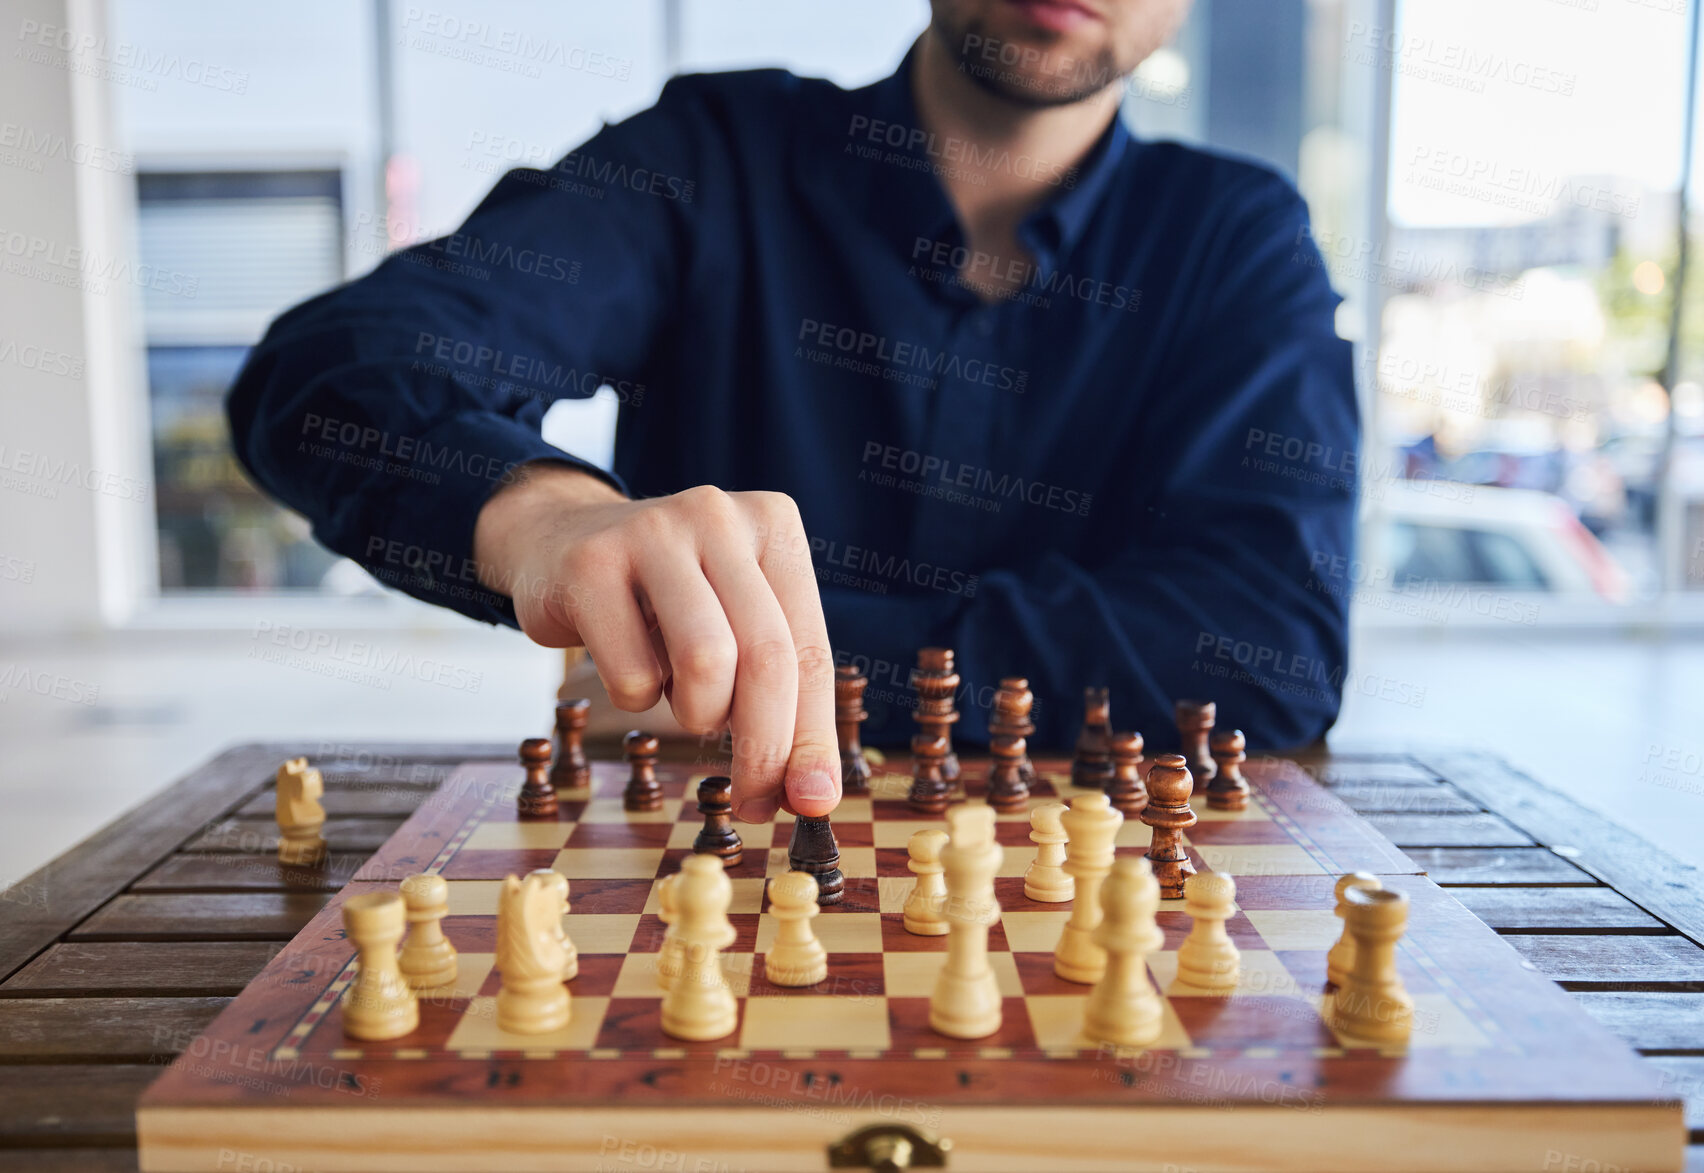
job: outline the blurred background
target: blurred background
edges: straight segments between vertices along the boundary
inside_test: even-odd
[[[888,74],[926,21],[925,0],[295,0],[13,0],[0,88],[0,708],[0,888],[233,741],[291,736],[318,745],[385,737],[519,738],[541,728],[562,669],[559,655],[385,591],[246,483],[226,439],[221,397],[248,350],[277,312],[417,241],[452,231],[506,168],[551,163],[596,129],[648,106],[673,72],[778,66],[856,86]],[[1185,29],[1125,85],[1124,115],[1135,132],[1254,155],[1292,177],[1312,208],[1315,240],[1344,299],[1338,329],[1356,344],[1366,450],[1326,472],[1361,477],[1365,502],[1359,560],[1333,579],[1354,596],[1355,642],[1335,745],[1488,748],[1685,859],[1704,856],[1704,312],[1687,232],[1697,100],[1696,13],[1676,0],[1198,0]],[[545,435],[564,449],[608,463],[616,399],[608,392],[551,409]],[[281,632],[302,655],[272,656]]]

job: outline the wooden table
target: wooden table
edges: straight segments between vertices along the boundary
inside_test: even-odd
[[[144,1087],[189,1043],[442,780],[450,764],[473,758],[513,759],[512,744],[370,744],[343,746],[343,757],[315,759],[325,775],[331,865],[322,872],[282,873],[276,862],[270,786],[278,762],[302,752],[297,744],[255,744],[232,748],[0,896],[0,1169],[125,1170],[136,1168],[133,1104]],[[1704,871],[1683,866],[1485,754],[1440,752],[1331,754],[1303,760],[1312,773],[1411,855],[1439,883],[1659,1068],[1688,1109],[1688,1170],[1704,1173]]]

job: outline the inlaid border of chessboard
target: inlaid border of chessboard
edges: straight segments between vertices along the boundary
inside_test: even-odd
[[[1210,867],[1213,854],[1256,856],[1238,870],[1277,874],[1314,872],[1335,875],[1357,870],[1380,874],[1421,874],[1423,869],[1363,818],[1290,760],[1267,758],[1250,761],[1244,769],[1255,802],[1248,812],[1210,811],[1198,797],[1194,802],[1202,822],[1184,831],[1184,843],[1197,866]],[[415,871],[457,875],[448,869],[478,828],[498,821],[518,822],[513,802],[523,774],[518,764],[476,762],[457,770],[355,874],[354,880],[398,880]],[[694,818],[689,790],[708,770],[681,763],[661,763],[656,769],[666,802],[663,810],[629,817],[619,810],[625,767],[621,762],[593,761],[591,782],[579,789],[558,789],[558,815],[532,825],[574,825],[582,820],[674,823]],[[896,756],[872,780],[869,794],[844,798],[836,823],[842,828],[900,821],[910,823],[942,820],[909,810],[903,800],[909,779],[907,759]],[[1067,760],[1037,757],[1035,764],[1040,782],[1029,806],[1091,792],[1071,785]],[[1237,823],[1267,819],[1284,832],[1290,843],[1260,844],[1234,838]],[[753,848],[785,846],[776,839],[791,817],[782,813],[773,827],[741,827]],[[966,777],[956,798],[980,802],[984,780],[974,759],[967,759]],[[461,877],[497,879],[517,866],[520,853],[493,854],[496,869]],[[1027,842],[1027,809],[998,815],[1020,842]],[[527,866],[551,867],[552,850],[565,844],[540,837],[537,859]],[[1287,864],[1282,857],[1298,850],[1303,857]],[[1146,830],[1132,818],[1130,831]]]

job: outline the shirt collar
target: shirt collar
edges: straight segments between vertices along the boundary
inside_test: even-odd
[[[937,174],[960,162],[970,144],[932,134],[922,127],[912,94],[911,71],[916,50],[913,46],[894,73],[864,90],[867,123],[849,132],[848,152],[864,165],[868,213],[894,245],[911,256],[919,239],[936,240],[961,236],[954,209]],[[1117,115],[1081,164],[1058,175],[1058,190],[1026,218],[1019,231],[1026,246],[1034,250],[1036,263],[1046,272],[1077,243],[1104,196],[1133,137]]]

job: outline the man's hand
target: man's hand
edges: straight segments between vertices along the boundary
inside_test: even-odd
[[[734,811],[746,822],[767,822],[780,805],[803,816],[830,814],[840,797],[838,745],[834,725],[833,661],[798,507],[783,493],[728,493],[707,485],[664,497],[631,502],[599,478],[562,465],[533,464],[489,499],[476,522],[475,557],[483,585],[513,598],[522,630],[547,647],[585,646],[614,705],[626,711],[645,711],[665,695],[683,728],[706,736],[732,729]]]

